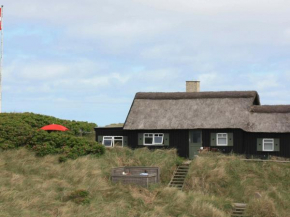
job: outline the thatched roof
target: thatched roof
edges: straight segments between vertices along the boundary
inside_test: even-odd
[[[290,105],[263,105],[261,106],[252,106],[251,111],[251,112],[260,113],[290,113]]]
[[[158,129],[205,129],[237,128],[252,132],[290,132],[290,113],[286,113],[289,107],[274,106],[260,106],[259,96],[256,91],[229,91],[227,92],[207,92],[189,93],[185,92],[171,93],[137,93],[134,100],[124,126],[125,130]]]
[[[150,100],[157,99],[173,99],[171,100],[178,99],[202,99],[223,98],[253,98],[257,101],[254,103],[260,105],[259,96],[256,91],[222,91],[220,92],[171,92],[167,93],[161,92],[140,92],[135,95],[135,99],[152,99]]]

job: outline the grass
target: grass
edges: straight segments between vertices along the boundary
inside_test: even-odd
[[[193,161],[191,165],[189,175],[187,179],[185,188],[187,192],[198,191],[206,195],[213,195],[219,198],[223,198],[233,202],[240,202],[249,204],[247,211],[248,216],[261,216],[265,217],[276,216],[289,216],[290,210],[290,186],[289,182],[290,178],[290,163],[260,162],[246,162],[241,160],[241,157],[233,155],[227,156],[215,153],[207,153]]]
[[[239,156],[232,155],[228,156],[210,153],[202,155],[193,161],[190,167],[190,173],[186,180],[185,191],[166,187],[176,167],[181,161],[174,150],[159,150],[151,151],[145,148],[133,150],[126,148],[120,148],[108,149],[105,154],[99,157],[90,156],[84,156],[74,160],[69,160],[63,163],[58,163],[58,155],[50,155],[43,157],[36,157],[34,153],[24,148],[14,150],[0,151],[0,216],[18,216],[22,217],[45,216],[77,217],[104,216],[176,216],[220,217],[230,216],[232,202],[244,202],[249,204],[247,211],[249,216],[289,216],[290,210],[290,187],[289,183],[290,169],[290,164],[286,164],[255,162],[243,162]],[[112,167],[125,165],[134,166],[159,166],[161,170],[161,184],[152,186],[148,189],[142,187],[113,184],[109,180]],[[262,198],[255,198],[256,191],[260,194]]]
[[[22,148],[15,150],[0,151],[0,216],[110,216],[123,216],[140,215],[144,212],[153,209],[152,201],[154,197],[166,184],[174,170],[176,163],[180,162],[180,158],[176,154],[175,150],[162,151],[158,150],[153,152],[146,149],[139,149],[135,151],[125,148],[119,148],[109,149],[105,155],[100,157],[89,156],[81,157],[75,160],[69,160],[63,163],[58,163],[58,155],[50,155],[43,157],[36,157],[34,153]],[[113,185],[109,180],[109,175],[112,167],[124,165],[156,165],[161,167],[164,172],[161,176],[163,184],[154,187],[150,190],[133,186],[129,186]],[[84,197],[78,197],[81,193]]]

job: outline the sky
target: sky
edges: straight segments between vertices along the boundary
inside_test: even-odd
[[[185,80],[201,80],[201,91],[255,90],[259,92],[262,104],[290,104],[290,0],[245,0],[241,1],[225,0],[84,0],[2,0],[0,4],[4,5],[3,29],[4,39],[4,49],[2,83],[2,112],[31,112],[53,116],[64,119],[94,122],[101,127],[111,123],[124,123],[136,92],[185,92]]]

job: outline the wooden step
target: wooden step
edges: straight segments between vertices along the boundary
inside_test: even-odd
[[[243,211],[233,211],[233,214],[243,214],[245,212]]]
[[[244,209],[238,209],[234,208],[235,211],[240,212],[244,212],[246,210]]]
[[[185,163],[187,164],[183,164],[181,165],[176,169],[174,174],[168,186],[171,187],[175,187],[181,190],[182,190],[184,183],[186,177],[188,173],[190,164],[190,161],[189,161]]]
[[[233,204],[235,208],[246,208],[247,204],[243,203],[235,203]]]
[[[242,203],[234,203],[233,206],[234,204],[233,210],[231,216],[234,217],[245,217],[245,214],[244,213],[246,208],[246,204]]]

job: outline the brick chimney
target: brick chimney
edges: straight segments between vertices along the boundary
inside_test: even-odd
[[[200,92],[200,81],[186,81],[186,92]]]

